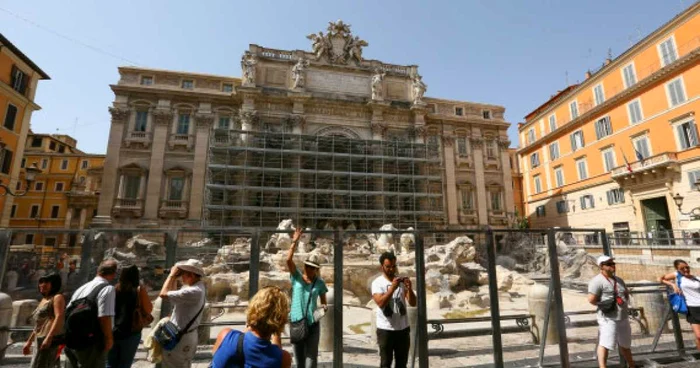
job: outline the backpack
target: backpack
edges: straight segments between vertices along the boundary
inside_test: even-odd
[[[66,310],[65,325],[66,346],[71,349],[78,350],[84,350],[103,340],[102,331],[98,319],[98,312],[97,297],[104,287],[110,284],[104,283],[95,288],[88,296],[78,299],[71,303]]]

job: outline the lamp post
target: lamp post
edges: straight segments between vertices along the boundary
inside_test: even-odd
[[[676,195],[672,197],[680,213],[684,215],[689,216],[700,217],[700,206],[693,208],[689,211],[685,212],[681,209],[684,199],[685,198],[678,193],[676,193]],[[694,184],[696,190],[700,192],[700,179],[698,179]]]
[[[5,183],[0,183],[0,188],[4,189],[0,196],[4,196],[8,195],[18,197],[26,195],[31,184],[35,180],[36,176],[42,172],[37,166],[36,163],[34,163],[25,169],[25,173],[26,189],[22,192],[13,192]]]

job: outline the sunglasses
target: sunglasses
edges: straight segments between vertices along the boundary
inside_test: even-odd
[[[685,266],[685,267],[678,268],[681,270],[690,270],[690,267],[689,266]]]
[[[602,265],[609,266],[614,266],[617,264],[614,262],[605,262],[607,263],[602,263]]]

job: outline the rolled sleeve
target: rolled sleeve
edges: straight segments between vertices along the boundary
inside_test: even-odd
[[[98,295],[98,317],[111,316],[115,316],[115,301],[116,295],[114,287],[110,285],[103,288]]]
[[[197,303],[201,300],[201,290],[197,288],[193,287],[186,287],[181,289],[167,292],[167,296],[171,302]]]

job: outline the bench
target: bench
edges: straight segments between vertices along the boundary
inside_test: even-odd
[[[493,319],[490,317],[476,317],[474,318],[444,319],[432,319],[427,321],[431,326],[434,331],[428,334],[428,339],[432,340],[462,337],[487,336],[492,334],[492,327],[485,327],[469,329],[452,330],[444,331],[444,325],[447,324],[489,322]],[[515,321],[515,325],[501,326],[501,334],[520,333],[527,332],[532,334],[534,340],[536,339],[535,335],[530,330],[532,315],[524,314],[512,315],[500,316],[500,321]]]

